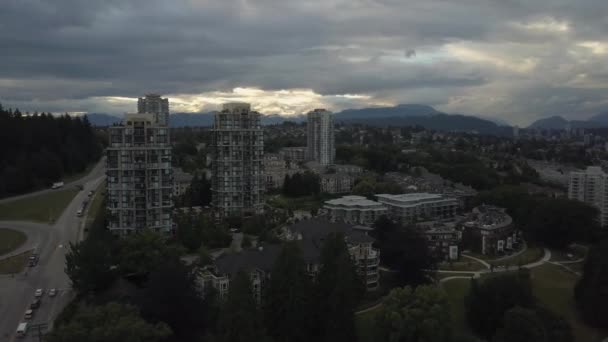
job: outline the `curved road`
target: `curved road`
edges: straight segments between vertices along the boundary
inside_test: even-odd
[[[90,190],[95,190],[104,179],[105,166],[103,158],[88,175],[67,185],[82,184],[84,189],[77,194],[66,208],[54,225],[24,222],[0,221],[0,226],[15,229],[28,234],[27,246],[36,246],[40,256],[40,261],[36,267],[28,268],[23,272],[15,276],[7,275],[0,276],[0,341],[14,341],[17,326],[23,319],[24,313],[34,297],[35,290],[40,288],[47,290],[51,288],[59,289],[56,298],[48,297],[47,292],[43,295],[40,308],[36,310],[30,324],[46,323],[50,326],[57,315],[69,301],[72,296],[69,286],[69,280],[64,271],[66,248],[70,243],[78,240],[86,215],[77,218],[76,213]],[[30,194],[23,195],[1,200],[4,202],[29,197],[48,192],[53,190],[43,190]],[[38,341],[33,331],[29,331],[26,338],[19,340],[24,341]]]

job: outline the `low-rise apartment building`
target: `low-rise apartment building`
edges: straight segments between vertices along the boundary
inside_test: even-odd
[[[173,186],[173,197],[178,197],[184,194],[189,189],[191,184],[194,177],[192,174],[185,172],[178,168],[173,168],[174,181]]]
[[[324,238],[331,233],[340,233],[344,234],[348,248],[354,263],[368,290],[373,291],[379,287],[379,268],[380,254],[378,250],[372,247],[373,239],[364,232],[356,229],[354,226],[341,223],[332,223],[328,221],[315,219],[301,221],[284,229],[282,238],[287,241],[296,241],[302,251],[302,256],[307,265],[307,271],[312,278],[316,277],[321,267],[320,262],[321,249]],[[204,270],[200,276],[203,289],[210,286],[217,290],[221,299],[229,293],[230,281],[240,270],[250,274],[255,298],[260,303],[264,285],[271,275],[272,268],[281,251],[282,244],[273,244],[245,250],[238,253],[224,254],[217,258],[213,265]]]
[[[519,241],[516,230],[511,217],[506,213],[504,208],[486,205],[482,205],[473,209],[472,213],[467,218],[463,225],[464,227],[464,242],[466,246],[475,252],[486,255],[498,255],[515,248]]]
[[[283,158],[283,159],[287,161],[298,162],[306,162],[307,147],[285,147],[281,149],[280,149],[279,153]]]
[[[354,185],[355,178],[349,174],[341,173],[332,173],[328,174],[324,174],[320,175],[320,186],[321,192],[332,194],[342,194],[351,192]]]
[[[456,198],[445,196],[440,194],[420,193],[410,193],[406,194],[381,194],[375,195],[378,201],[387,207],[389,216],[404,223],[409,223],[421,220],[432,220],[450,218],[455,216],[459,208],[459,202]]]
[[[352,195],[326,201],[323,207],[327,212],[329,219],[333,222],[343,222],[351,224],[367,225],[371,225],[381,216],[387,214],[388,208],[379,202],[370,200],[362,196],[356,196]]]

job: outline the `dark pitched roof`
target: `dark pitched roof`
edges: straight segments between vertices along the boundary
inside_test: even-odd
[[[261,248],[263,249],[246,249],[236,253],[223,254],[215,260],[215,264],[219,273],[222,274],[228,274],[232,276],[236,275],[241,270],[245,270],[249,271],[255,269],[260,269],[264,271],[270,271],[281,250],[281,245],[266,245]]]

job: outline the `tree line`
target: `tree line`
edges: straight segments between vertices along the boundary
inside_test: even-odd
[[[101,157],[102,149],[100,141],[86,117],[72,117],[66,114],[61,116],[55,116],[49,113],[22,114],[18,109],[4,109],[0,103],[0,197],[10,196],[49,186],[53,182],[58,181],[67,176],[84,171],[89,164],[96,161]]]

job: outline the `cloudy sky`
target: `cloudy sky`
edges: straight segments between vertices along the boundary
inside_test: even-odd
[[[214,110],[223,102],[235,100],[251,102],[256,109],[265,113],[300,113],[316,107],[325,107],[333,110],[403,103],[427,104],[449,113],[465,113],[498,118],[520,126],[541,117],[556,115],[582,119],[608,109],[608,0],[224,0],[0,0],[0,103],[30,111],[122,113],[135,110],[135,98],[149,91],[163,93],[171,99],[172,112],[194,112]]]

